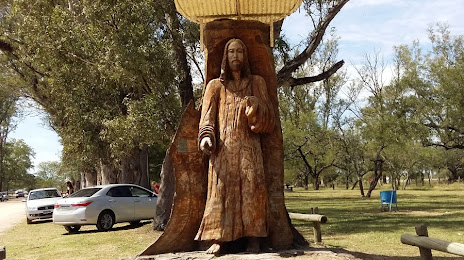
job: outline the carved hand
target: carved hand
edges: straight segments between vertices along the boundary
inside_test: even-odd
[[[214,149],[213,144],[210,137],[206,136],[207,137],[203,137],[200,142],[200,149],[205,153],[209,155],[211,155]]]
[[[248,119],[249,124],[252,125],[256,124],[257,120],[257,113],[259,101],[257,97],[253,96],[247,96],[246,99],[247,105],[246,103],[246,108],[245,113]]]

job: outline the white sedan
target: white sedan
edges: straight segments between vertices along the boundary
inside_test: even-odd
[[[63,225],[68,232],[77,232],[82,225],[96,225],[99,231],[109,231],[115,223],[126,222],[133,224],[137,224],[142,220],[154,218],[157,199],[156,194],[149,190],[134,184],[111,184],[91,187],[82,189],[72,194],[68,197],[57,201],[54,207],[53,216],[53,223]]]
[[[31,224],[33,220],[40,219],[52,218],[52,213],[54,209],[54,205],[56,201],[62,198],[60,192],[55,188],[45,188],[41,189],[30,190],[27,200],[22,200],[26,202],[26,216],[27,224]]]

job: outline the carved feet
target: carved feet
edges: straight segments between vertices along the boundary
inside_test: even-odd
[[[206,250],[207,255],[208,254],[211,254],[218,255],[220,251],[221,247],[222,244],[218,242],[216,242],[212,244],[210,248]]]

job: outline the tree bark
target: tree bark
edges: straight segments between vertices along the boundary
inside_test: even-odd
[[[151,189],[148,178],[148,149],[145,144],[141,149],[138,147],[132,150],[131,154],[124,158],[121,163],[122,167],[118,182],[121,183],[130,183],[139,185],[148,189]]]
[[[379,158],[377,158],[374,162],[374,179],[370,184],[369,189],[367,195],[368,198],[372,197],[371,196],[372,191],[376,188],[377,184],[382,176],[383,170],[383,160]]]
[[[365,197],[364,189],[363,185],[362,178],[360,178],[358,179],[360,192],[362,197]]]
[[[168,149],[166,156],[163,163],[160,175],[161,175],[161,181],[159,194],[157,202],[156,209],[153,226],[153,230],[163,231],[168,223],[171,213],[174,196],[175,181],[174,172],[171,156],[171,149]]]
[[[119,175],[117,170],[116,169],[112,164],[107,162],[103,162],[103,160],[100,160],[100,167],[101,183],[102,185],[109,184],[113,184],[117,183],[118,175]]]
[[[319,175],[317,174],[313,176],[313,180],[314,190],[319,190],[320,188],[319,179]]]
[[[182,107],[185,108],[191,100],[194,100],[193,90],[192,79],[190,68],[187,58],[187,52],[183,43],[182,32],[181,24],[178,18],[178,14],[174,5],[174,1],[169,1],[165,5],[165,16],[171,37],[175,54],[177,66],[180,76],[180,81],[178,87],[178,89],[181,100]]]
[[[90,170],[82,174],[83,176],[82,180],[84,180],[84,183],[83,188],[91,186],[93,186],[97,185],[97,173],[95,169],[92,171]]]

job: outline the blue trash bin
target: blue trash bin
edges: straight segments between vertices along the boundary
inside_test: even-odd
[[[388,190],[386,191],[381,191],[380,193],[381,207],[381,211],[383,211],[384,207],[389,209],[390,212],[392,209],[392,204],[395,204],[396,208],[396,210],[398,210],[397,201],[397,195],[396,190]]]

